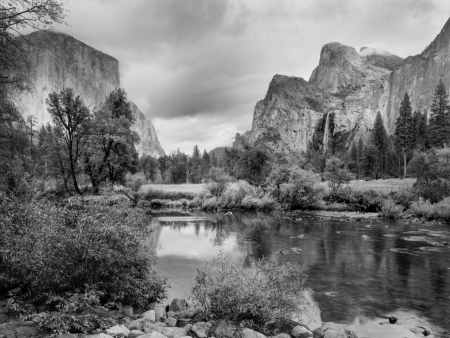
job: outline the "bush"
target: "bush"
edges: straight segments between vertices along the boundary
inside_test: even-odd
[[[386,200],[386,196],[373,190],[359,191],[353,191],[350,187],[346,187],[337,192],[330,191],[324,195],[323,200],[328,203],[336,203],[349,205],[353,209],[357,211],[368,212],[380,212],[384,202]]]
[[[195,194],[190,192],[176,192],[166,191],[154,189],[149,189],[148,191],[143,194],[142,198],[148,201],[151,201],[155,199],[164,200],[172,200],[172,201],[181,199],[192,200],[195,198]]]
[[[76,198],[71,200],[65,205],[58,205],[47,202],[33,202],[13,200],[0,200],[0,283],[10,288],[19,286],[26,295],[35,298],[47,293],[58,295],[84,289],[88,286],[104,293],[102,302],[123,303],[142,307],[151,302],[158,301],[165,298],[165,279],[157,275],[153,269],[156,259],[145,241],[153,232],[144,213],[139,209],[130,209],[124,202],[120,202],[113,207],[109,207],[102,202],[95,205],[84,205]]]
[[[384,203],[381,209],[381,216],[389,220],[394,221],[401,218],[402,216],[403,211],[403,207],[396,205],[396,204],[393,200],[389,199],[384,202]]]
[[[305,286],[307,275],[301,266],[289,263],[283,264],[278,264],[275,258],[257,261],[251,268],[245,268],[232,264],[229,258],[221,255],[210,264],[205,266],[203,271],[199,270],[196,279],[196,283],[192,290],[193,295],[203,307],[206,316],[213,319],[222,318],[239,321],[244,320],[251,326],[263,331],[269,325],[280,319],[290,319],[294,314],[298,314],[306,303],[304,296]]]
[[[286,207],[293,209],[306,209],[311,208],[318,204],[321,199],[323,192],[322,188],[318,187],[318,183],[320,182],[320,176],[309,171],[297,168],[298,169],[293,170],[290,177],[289,183],[280,184],[280,202]]]
[[[435,204],[433,204],[429,201],[421,198],[417,201],[412,203],[410,210],[413,214],[419,217],[422,217],[428,220],[441,220],[448,223],[450,222],[450,197],[448,197],[443,200]]]
[[[220,197],[220,203],[223,208],[237,208],[241,207],[242,202],[246,197],[251,196],[256,196],[256,188],[252,186],[247,182],[242,180],[233,183],[229,183],[226,187],[225,191],[223,193]]]
[[[213,167],[210,171],[209,176],[209,181],[206,186],[206,190],[208,190],[213,196],[218,197],[222,196],[228,185],[232,180],[231,176],[227,173],[221,168],[217,167]]]

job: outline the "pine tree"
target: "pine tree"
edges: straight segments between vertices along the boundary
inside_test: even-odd
[[[375,169],[375,176],[378,180],[378,171],[383,172],[384,168],[384,162],[387,144],[387,133],[384,126],[384,122],[380,112],[378,112],[375,120],[374,125],[371,136],[371,141],[376,151],[375,158],[376,161],[374,169]]]
[[[358,152],[357,147],[355,142],[353,142],[351,147],[350,150],[350,159],[352,163],[352,171],[356,173],[358,170]]]
[[[360,177],[362,172],[362,168],[364,153],[364,144],[363,139],[361,136],[358,141],[357,153],[358,157],[358,174]]]
[[[407,152],[412,149],[413,136],[412,113],[412,109],[408,93],[406,93],[400,105],[399,111],[399,115],[396,122],[396,127],[394,135],[395,137],[396,147],[402,152],[404,161],[404,179],[406,176]]]
[[[435,90],[435,92],[432,101],[430,118],[428,132],[429,140],[431,147],[442,147],[449,142],[450,138],[449,131],[450,133],[449,108],[450,110],[448,99],[447,89],[441,78]]]

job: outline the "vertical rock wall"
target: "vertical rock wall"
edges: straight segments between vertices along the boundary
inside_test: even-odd
[[[38,126],[52,122],[47,109],[46,100],[50,92],[59,92],[66,88],[72,88],[75,94],[81,96],[87,106],[91,109],[101,104],[109,93],[120,86],[119,62],[114,58],[85,44],[66,34],[46,31],[37,31],[26,36],[32,43],[26,46],[30,60],[28,72],[30,83],[30,91],[11,93],[11,97],[25,118],[33,114]],[[146,118],[132,102],[132,106],[137,122],[133,129],[139,134],[141,141],[136,147],[141,155],[145,154],[159,156],[164,154],[151,121]]]

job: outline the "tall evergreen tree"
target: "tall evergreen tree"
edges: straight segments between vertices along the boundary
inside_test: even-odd
[[[447,89],[441,78],[435,90],[435,92],[432,101],[430,118],[428,132],[429,142],[432,147],[442,147],[449,142],[450,138],[450,127],[449,112],[450,110],[448,98]]]
[[[358,141],[357,151],[358,159],[358,176],[361,176],[362,172],[363,159],[364,155],[364,142],[362,137],[360,137]]]
[[[407,152],[412,149],[413,136],[412,113],[412,109],[410,99],[408,93],[406,93],[400,105],[399,111],[399,115],[396,122],[395,137],[396,147],[401,151],[403,155],[404,165],[404,179],[406,176]]]
[[[374,125],[371,136],[371,141],[376,151],[375,158],[376,161],[374,170],[376,179],[378,178],[378,173],[379,171],[383,172],[384,168],[385,156],[387,144],[387,133],[384,126],[384,122],[380,112],[378,112],[375,120]]]

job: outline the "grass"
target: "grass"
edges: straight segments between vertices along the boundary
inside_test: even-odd
[[[175,192],[196,193],[194,194],[200,193],[203,189],[204,191],[205,185],[203,184],[181,184],[177,185],[173,184],[149,184],[141,186],[141,191],[145,193],[146,192],[151,189],[164,191],[165,192]]]
[[[412,187],[416,180],[415,178],[397,179],[399,178],[392,178],[390,179],[383,179],[367,181],[363,180],[352,180],[348,185],[352,190],[357,191],[362,191],[373,190],[378,192],[387,193],[394,191],[397,191],[403,188],[408,188]],[[320,185],[326,189],[330,189],[327,182],[321,182]]]

